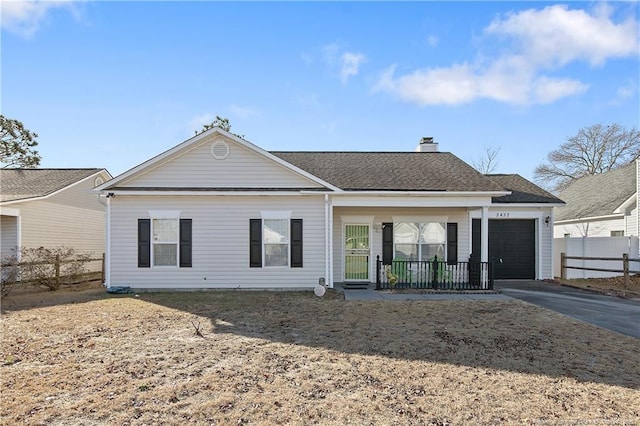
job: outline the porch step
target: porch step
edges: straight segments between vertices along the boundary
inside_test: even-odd
[[[342,286],[344,290],[374,290],[375,288],[375,284],[367,283],[342,283]]]

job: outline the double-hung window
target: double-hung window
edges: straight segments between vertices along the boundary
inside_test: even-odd
[[[436,255],[439,259],[444,260],[446,251],[446,237],[447,233],[446,224],[435,222],[423,223],[403,222],[401,223],[394,223],[393,233],[394,241],[394,254],[396,258],[407,260],[432,260]]]
[[[271,267],[284,267],[299,268],[303,267],[303,219],[291,218],[291,212],[268,211],[261,213],[262,219],[250,219],[249,234],[250,245],[249,256],[250,267],[254,268]]]
[[[289,266],[289,219],[264,219],[263,224],[264,267],[275,266]]]
[[[138,219],[138,267],[144,268],[155,267],[192,267],[192,219],[180,218],[180,212],[168,211],[150,211],[151,218]]]
[[[152,219],[152,232],[153,240],[152,244],[153,260],[153,266],[177,266],[178,256],[179,219]]]

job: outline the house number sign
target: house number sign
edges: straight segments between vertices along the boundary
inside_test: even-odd
[[[510,214],[509,212],[496,212],[495,215],[495,217],[500,218],[507,218],[511,215]]]

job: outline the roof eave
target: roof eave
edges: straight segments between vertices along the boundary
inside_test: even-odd
[[[624,211],[628,208],[633,206],[637,201],[637,192],[632,195],[626,200],[617,208],[612,212],[617,213],[624,213]]]
[[[620,213],[621,214],[616,214],[596,216],[576,218],[569,219],[555,220],[555,224],[566,224],[583,222],[588,221],[601,220],[605,220],[618,219],[624,217],[624,214]]]

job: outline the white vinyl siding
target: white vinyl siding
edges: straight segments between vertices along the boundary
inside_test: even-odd
[[[230,140],[225,140],[229,147],[229,155],[223,160],[216,160],[211,153],[212,139],[197,145],[184,153],[137,176],[132,177],[118,185],[122,187],[193,187],[216,188],[302,188],[321,187],[317,183],[305,177]]]
[[[95,180],[98,176],[106,181],[110,177],[104,172],[100,172],[99,174],[93,175],[75,184],[70,186],[59,192],[43,200],[49,203],[59,204],[68,207],[104,212],[106,207],[98,201],[98,195],[91,192],[94,187]]]
[[[73,207],[45,201],[30,201],[13,205],[12,206],[20,209],[21,221],[21,238],[23,247],[32,248],[44,247],[48,248],[64,246],[73,248],[78,252],[101,256],[104,251],[105,243],[105,217],[103,211]],[[95,200],[97,204],[96,195],[91,195]]]
[[[625,219],[626,224],[625,225],[625,236],[638,236],[640,232],[638,228],[638,208],[636,207],[631,211],[630,215],[626,216]]]
[[[542,219],[536,222],[536,230],[539,236],[538,245],[540,246],[536,248],[536,254],[537,258],[536,267],[536,279],[554,279],[553,266],[553,244],[554,228],[551,223],[548,224],[544,223],[544,218],[552,215],[552,208],[542,209]]]
[[[324,210],[324,196],[272,196],[268,197],[228,196],[139,197],[119,195],[112,200],[111,209],[112,241],[111,254],[111,286],[126,285],[136,288],[159,289],[229,288],[312,288],[325,273]],[[137,219],[149,216],[149,210],[180,210],[182,217],[192,218],[192,268],[137,268]],[[261,211],[282,210],[283,205],[292,212],[290,217],[304,219],[304,268],[249,268],[249,220],[261,217]]]

